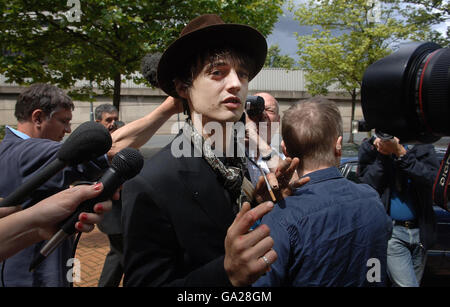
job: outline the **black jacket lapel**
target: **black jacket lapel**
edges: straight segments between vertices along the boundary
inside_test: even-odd
[[[215,173],[203,158],[189,158],[183,157],[188,161],[183,161],[182,166],[179,170],[180,180],[184,183],[185,187],[189,190],[193,200],[197,203],[207,216],[213,220],[217,226],[225,232],[234,220],[234,216],[232,212],[232,207],[228,198],[225,193],[227,193],[223,187],[219,182]]]

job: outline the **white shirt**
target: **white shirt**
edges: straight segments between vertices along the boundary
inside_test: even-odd
[[[255,154],[250,154],[248,159],[252,161],[249,161],[248,160],[247,167],[251,180],[252,183],[255,187],[258,180],[260,176],[262,176],[260,169],[252,162],[253,161],[255,161],[256,163],[262,170],[267,175],[270,171],[266,161],[262,160],[261,156],[258,157],[257,161],[254,160],[254,158],[250,158],[255,156]],[[278,155],[278,156],[284,160],[286,157],[281,153],[273,147],[271,147],[273,151],[275,151]]]

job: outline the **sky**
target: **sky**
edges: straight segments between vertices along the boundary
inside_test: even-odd
[[[293,58],[297,61],[298,60],[297,49],[297,41],[294,32],[307,35],[312,33],[312,27],[306,26],[300,26],[298,21],[294,20],[294,14],[286,9],[283,9],[284,13],[279,18],[277,23],[276,23],[272,32],[267,38],[268,45],[269,47],[276,44],[280,47],[281,53],[283,55],[287,55]]]
[[[294,14],[288,10],[285,5],[283,9],[283,14],[279,18],[277,23],[276,23],[272,32],[267,38],[268,45],[269,47],[275,44],[279,46],[281,51],[280,54],[289,56],[294,58],[297,62],[299,58],[297,54],[297,50],[298,50],[296,37],[295,32],[301,35],[308,35],[312,33],[312,27],[306,26],[300,26],[298,21],[294,20]],[[443,24],[433,27],[443,33],[445,33],[448,24],[443,23]],[[303,0],[294,0],[295,3],[306,2]]]

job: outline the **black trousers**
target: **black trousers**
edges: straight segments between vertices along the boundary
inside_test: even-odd
[[[118,287],[122,278],[123,274],[123,266],[122,262],[123,256],[123,238],[122,234],[116,234],[112,235],[108,235],[109,240],[110,244],[110,250],[106,257],[101,275],[99,280],[98,287]]]

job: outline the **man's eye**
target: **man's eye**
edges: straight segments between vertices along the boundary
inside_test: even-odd
[[[239,74],[240,78],[244,79],[248,79],[249,78],[249,74],[246,72],[240,72]]]

